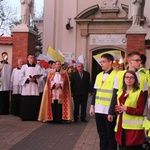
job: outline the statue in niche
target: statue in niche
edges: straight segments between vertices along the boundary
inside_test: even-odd
[[[119,0],[105,0],[104,2],[105,8],[116,8],[117,6],[116,5],[118,1]]]
[[[33,19],[34,15],[34,0],[20,0],[21,4],[21,16],[22,24],[24,24],[28,26],[30,26],[30,14]]]
[[[129,10],[129,14],[128,18],[131,19],[132,17],[132,26],[140,26],[140,21],[142,17],[143,19],[144,15],[144,10],[145,0],[130,0]]]

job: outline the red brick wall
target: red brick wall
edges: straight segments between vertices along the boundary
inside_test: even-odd
[[[138,51],[140,53],[145,54],[145,36],[147,35],[143,34],[127,34],[127,45],[126,52],[126,56],[131,52]]]
[[[15,67],[16,67],[16,63],[19,58],[22,58],[24,61],[25,64],[27,61],[27,55],[30,54],[35,54],[35,35],[32,34],[28,32],[16,32],[14,33],[13,34],[13,41],[12,56],[12,66]]]
[[[0,45],[12,45],[12,37],[0,37]]]

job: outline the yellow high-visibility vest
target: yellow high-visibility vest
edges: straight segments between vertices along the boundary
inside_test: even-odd
[[[106,106],[110,106],[110,104],[113,92],[114,79],[117,73],[117,72],[113,70],[107,78],[104,83],[101,82],[103,82],[102,80],[103,76],[103,72],[97,75],[96,82],[97,91],[96,96],[95,105],[97,104],[101,104]]]
[[[138,72],[142,72],[142,73],[146,74],[147,70],[147,69],[143,67],[139,69],[138,68]]]
[[[143,127],[144,116],[132,115],[128,114],[124,112],[123,111],[122,118],[122,128],[125,129],[137,130],[141,130],[145,129]],[[137,106],[138,99],[141,92],[140,88],[139,90],[138,90],[134,92],[133,91],[132,89],[129,94],[129,95],[126,100],[124,105],[130,107],[136,108]],[[119,100],[118,100],[121,95],[123,91],[121,90],[120,89],[117,93],[118,97],[117,98],[117,104],[120,105]],[[117,132],[118,127],[118,123],[120,115],[118,115],[117,118],[117,120],[115,128],[115,132]]]
[[[144,129],[148,131],[148,137],[150,137],[150,120],[148,120],[145,116],[144,122],[143,120],[143,125]]]
[[[148,70],[147,69],[146,74],[148,81],[148,86],[150,89],[150,70]]]

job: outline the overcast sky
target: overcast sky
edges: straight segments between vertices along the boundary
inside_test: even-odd
[[[1,2],[5,5],[2,6],[4,6],[4,10],[9,19],[4,22],[0,29],[0,35],[2,34],[7,35],[11,35],[9,24],[10,18],[15,21],[17,21],[21,19],[21,7],[20,0],[4,0]],[[34,3],[35,9],[34,14],[35,12],[35,18],[41,19],[39,18],[43,17],[43,16],[44,0],[33,0],[35,1]]]
[[[21,10],[20,6],[21,8],[20,4],[20,0],[4,0],[8,2],[7,4],[12,7],[12,8],[16,10],[17,8],[17,13],[20,14],[20,8]],[[43,12],[44,2],[44,0],[34,0],[36,12],[40,13]]]

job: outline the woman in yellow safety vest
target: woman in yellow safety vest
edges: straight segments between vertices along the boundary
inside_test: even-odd
[[[138,80],[136,75],[134,71],[129,70],[124,74],[123,81],[123,85],[121,89],[120,88],[117,94],[118,95],[117,100],[117,105],[115,106],[115,110],[118,114],[115,130],[115,138],[117,142],[119,145],[119,150],[142,150],[142,145],[145,141],[144,129],[142,126],[144,118],[143,115],[144,110],[146,101],[144,95],[144,93],[139,89]]]

